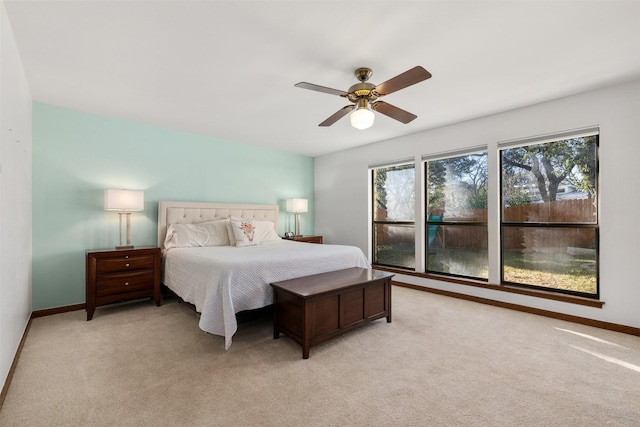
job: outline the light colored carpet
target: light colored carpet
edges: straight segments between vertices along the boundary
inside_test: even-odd
[[[34,319],[0,415],[0,426],[397,426],[640,426],[640,341],[638,337],[393,286],[393,324],[383,319],[312,348],[308,361],[301,358],[301,347],[285,336],[274,341],[270,317],[241,324],[229,351],[224,350],[224,338],[203,333],[197,326],[197,315],[190,306],[168,298],[160,308],[147,301],[99,308],[92,321],[87,323],[84,310]]]

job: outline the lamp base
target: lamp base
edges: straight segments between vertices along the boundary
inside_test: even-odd
[[[294,216],[295,218],[295,230],[294,237],[299,237],[301,236],[300,229],[300,214],[296,212]]]
[[[122,212],[118,212],[119,216],[119,224],[120,244],[115,247],[117,249],[133,249],[134,247],[131,242],[131,213],[124,211]],[[126,230],[123,230],[123,216],[127,217],[126,218]],[[126,231],[126,234],[123,234],[123,231]],[[124,239],[126,235],[126,240]]]

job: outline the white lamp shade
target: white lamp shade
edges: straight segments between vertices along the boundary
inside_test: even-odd
[[[144,192],[135,190],[111,189],[106,189],[104,193],[104,210],[129,211],[142,211],[144,208]]]
[[[299,213],[303,213],[308,211],[308,199],[293,198],[286,200],[286,211],[289,212]]]
[[[355,128],[362,130],[368,128],[372,126],[374,122],[375,116],[374,112],[369,109],[365,108],[359,108],[351,113],[350,118],[351,125]]]

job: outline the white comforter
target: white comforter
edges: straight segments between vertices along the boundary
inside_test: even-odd
[[[225,337],[225,350],[230,347],[233,335],[237,329],[236,312],[264,307],[272,303],[272,290],[269,284],[273,282],[352,267],[370,268],[370,263],[359,248],[351,246],[315,244],[283,240],[274,240],[255,246],[242,247],[228,246],[184,248],[174,248],[167,251],[164,256],[164,284],[184,300],[195,305],[197,311],[201,313],[199,325],[201,329],[207,332]]]

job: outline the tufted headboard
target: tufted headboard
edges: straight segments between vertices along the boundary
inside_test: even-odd
[[[160,201],[158,209],[158,245],[163,249],[167,229],[170,224],[183,223],[196,223],[218,219],[234,217],[248,219],[273,221],[276,232],[278,231],[278,223],[279,205],[251,204],[238,204],[199,202]]]

